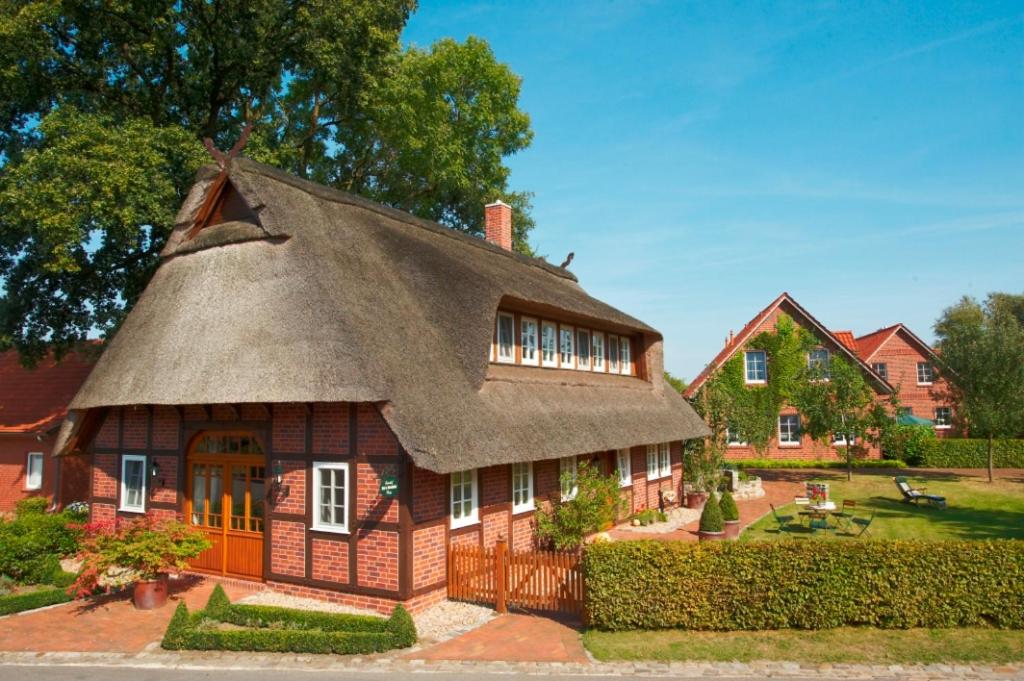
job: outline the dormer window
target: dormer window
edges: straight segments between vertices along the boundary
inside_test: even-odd
[[[614,335],[608,335],[608,369],[609,373],[620,373],[619,350],[619,337]]]
[[[590,331],[580,328],[577,332],[577,369],[587,371],[591,370],[591,362],[590,351],[591,347],[590,340]]]
[[[631,345],[629,337],[620,337],[620,355],[621,373],[628,375],[632,373],[631,356]]]
[[[575,346],[574,331],[573,327],[565,326],[560,326],[560,346],[559,344],[560,353],[559,360],[561,368],[566,368],[571,369],[575,367]]]
[[[520,321],[521,333],[521,351],[522,363],[525,365],[536,366],[539,364],[538,341],[538,328],[536,319],[527,317],[522,317]]]
[[[766,383],[767,378],[766,355],[765,351],[753,350],[744,352],[745,378],[746,384],[762,384]]]
[[[497,328],[496,332],[497,340],[497,361],[501,363],[514,363],[515,359],[514,330],[514,318],[511,314],[499,312],[497,318]]]
[[[830,378],[830,354],[828,350],[824,348],[812,349],[808,354],[808,368],[819,374],[821,378],[827,379]]]
[[[558,367],[557,338],[557,325],[551,322],[543,322],[541,334],[541,363],[543,367],[554,368]]]

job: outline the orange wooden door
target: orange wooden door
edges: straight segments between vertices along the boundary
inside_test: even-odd
[[[263,547],[265,492],[266,487],[264,461],[261,449],[253,437],[243,434],[209,434],[198,439],[191,449],[188,462],[187,501],[187,519],[190,524],[203,530],[214,545],[191,562],[193,569],[249,579],[261,579],[263,575]]]

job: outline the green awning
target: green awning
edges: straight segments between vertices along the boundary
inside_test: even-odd
[[[897,422],[902,425],[914,425],[933,426],[934,424],[932,420],[927,419],[915,416],[912,414],[900,414],[897,419]]]

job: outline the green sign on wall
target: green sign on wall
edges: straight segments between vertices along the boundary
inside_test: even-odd
[[[382,497],[394,497],[397,495],[399,486],[396,476],[390,475],[386,475],[381,478],[379,490]]]

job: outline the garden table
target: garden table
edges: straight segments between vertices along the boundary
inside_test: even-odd
[[[833,530],[836,528],[828,523],[828,519],[830,514],[836,510],[836,504],[830,500],[822,502],[809,504],[807,508],[810,515],[809,520],[809,524],[812,532],[818,529],[829,530]]]

